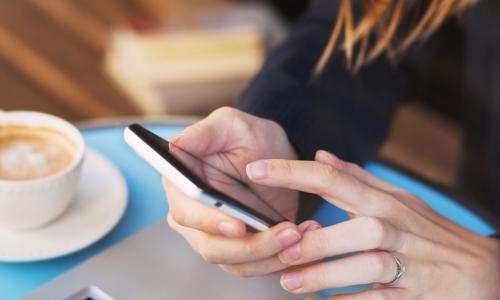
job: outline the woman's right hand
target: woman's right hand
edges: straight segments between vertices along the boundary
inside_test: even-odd
[[[290,222],[284,222],[264,232],[248,233],[243,222],[186,196],[176,186],[164,179],[164,184],[169,205],[168,222],[173,229],[182,235],[205,260],[211,263],[226,265],[233,265],[257,262],[275,256],[277,266],[281,265],[276,255],[282,250],[300,241],[302,231],[320,226],[316,222],[309,221],[297,226]],[[177,146],[188,151],[217,168],[243,180],[249,182],[245,170],[247,164],[256,160],[270,158],[297,159],[297,155],[290,143],[283,129],[275,122],[250,115],[232,108],[220,108],[201,121],[189,127],[178,137],[171,142]],[[275,209],[290,220],[293,220],[298,208],[298,193],[292,190],[254,185],[251,187]],[[208,170],[201,170],[211,184],[223,192],[226,186]],[[267,264],[266,273],[272,273],[273,264]]]

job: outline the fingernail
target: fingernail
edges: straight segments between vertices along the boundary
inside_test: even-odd
[[[296,244],[291,247],[286,249],[278,255],[279,260],[285,264],[287,264],[291,263],[300,259],[301,255],[300,244]]]
[[[288,291],[293,291],[298,289],[302,287],[303,279],[301,272],[297,271],[293,272],[282,275],[280,279],[280,283],[283,289],[287,290]]]
[[[224,221],[225,222],[221,222],[218,226],[219,231],[224,235],[229,237],[233,237],[238,235],[239,233],[238,227],[234,224],[230,222]]]
[[[284,230],[280,233],[278,234],[277,239],[282,247],[286,248],[292,245],[301,239],[301,235],[295,230],[289,228]]]
[[[318,223],[314,221],[315,222],[307,223],[303,223],[298,226],[300,231],[301,231],[302,233],[316,230],[322,227],[321,226],[319,223]]]
[[[315,231],[316,230],[321,228],[321,225],[317,224],[312,224],[306,228],[305,232]]]
[[[256,162],[248,164],[246,168],[247,176],[252,179],[262,179],[266,177],[268,172],[267,168],[267,164],[264,162]]]

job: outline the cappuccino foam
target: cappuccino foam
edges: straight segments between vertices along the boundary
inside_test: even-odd
[[[43,128],[34,128],[17,125],[8,125],[6,126],[0,126],[0,179],[7,180],[28,180],[46,177],[57,173],[63,170],[72,164],[75,157],[75,147],[71,141],[63,134],[55,130]]]

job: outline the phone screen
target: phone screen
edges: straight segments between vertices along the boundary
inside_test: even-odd
[[[165,140],[162,140],[168,145],[169,152],[173,156],[187,168],[195,176],[207,186],[229,197],[233,200],[273,221],[273,223],[277,223],[287,220],[256,193],[249,183],[237,175],[233,175],[194,155],[188,151],[177,146]],[[239,172],[233,169],[235,173]],[[183,173],[183,170],[178,170]]]

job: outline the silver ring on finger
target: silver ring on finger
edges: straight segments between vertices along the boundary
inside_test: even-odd
[[[402,261],[393,253],[389,253],[393,258],[397,268],[396,269],[396,273],[394,277],[390,282],[386,283],[383,284],[385,285],[395,285],[403,276],[406,272],[406,268]]]

